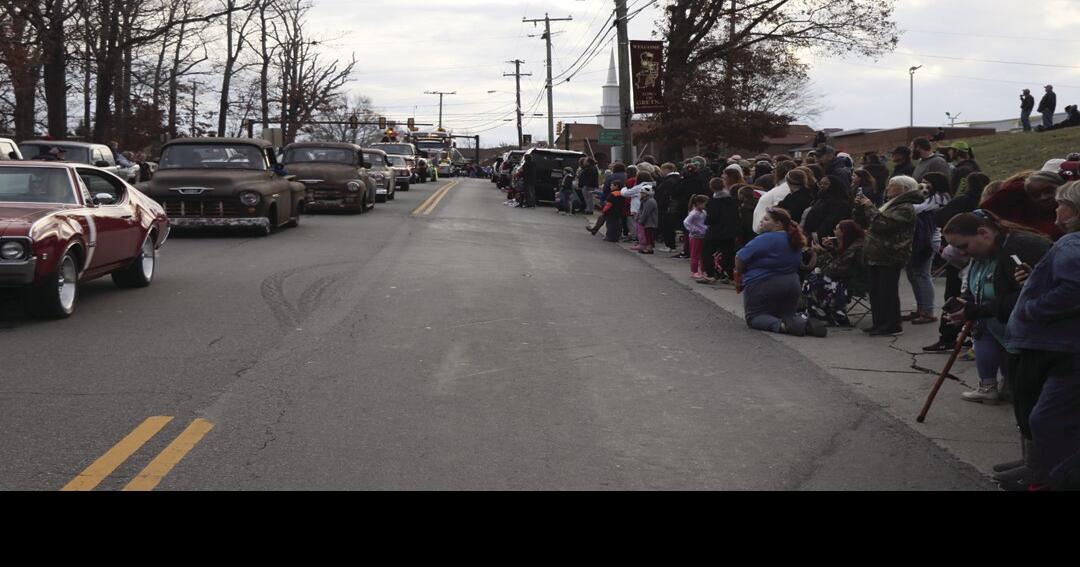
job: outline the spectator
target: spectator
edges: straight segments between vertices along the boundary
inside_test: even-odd
[[[807,311],[810,316],[825,321],[831,326],[851,326],[847,314],[847,307],[851,297],[866,295],[868,278],[863,253],[865,231],[852,220],[843,220],[833,230],[834,236],[813,244],[816,255],[816,265],[813,273],[809,275],[803,285],[803,295],[807,305]]]
[[[896,336],[902,334],[899,291],[900,272],[910,258],[916,222],[914,206],[924,201],[917,182],[911,177],[901,176],[892,179],[886,189],[886,196],[889,200],[878,210],[866,196],[856,198],[855,220],[868,231],[864,252],[870,279],[870,292],[873,326],[866,331],[872,336]]]
[[[659,221],[659,210],[654,195],[651,184],[643,188],[641,192],[641,207],[638,220],[642,231],[642,243],[638,251],[643,254],[654,254],[656,232]]]
[[[61,162],[66,161],[66,153],[62,146],[51,146],[48,151],[39,155],[37,159],[41,161],[57,161]]]
[[[962,141],[954,143],[950,148],[955,162],[955,166],[951,174],[950,193],[955,196],[963,194],[967,189],[966,183],[969,175],[976,172],[980,172],[981,168],[974,158],[974,153],[969,144]]]
[[[874,188],[881,196],[883,190],[887,185],[890,174],[888,169],[884,163],[882,157],[876,152],[867,152],[863,158],[863,165],[861,169],[866,171],[874,180]],[[877,202],[878,206],[882,203]],[[854,197],[854,192],[851,196]]]
[[[819,193],[817,199],[806,213],[803,225],[804,231],[810,235],[812,241],[817,241],[817,235],[825,236],[833,234],[836,227],[840,222],[852,218],[853,201],[836,175],[831,175],[819,181]],[[871,184],[874,179],[870,179]]]
[[[971,212],[978,208],[984,191],[990,184],[990,178],[981,172],[970,174],[966,181],[967,190],[963,195],[958,195],[934,213],[935,225],[942,230],[952,218],[962,213]],[[939,340],[933,344],[922,348],[926,352],[948,352],[953,350],[961,327],[952,324],[948,321],[947,314],[943,312],[939,325]],[[945,278],[946,282],[944,298],[946,303],[955,298],[961,297],[963,285],[961,278],[961,268],[951,262],[945,262]]]
[[[801,229],[783,209],[771,208],[766,213],[759,236],[741,249],[736,256],[736,292],[745,292],[744,303],[745,320],[751,329],[802,336],[809,334],[820,337],[826,336],[827,330],[824,323],[799,316],[797,312],[801,289],[798,273],[807,239]]]
[[[633,226],[638,244],[632,249],[639,251],[645,238],[645,236],[643,228],[638,221],[641,205],[641,192],[646,191],[653,192],[655,188],[655,184],[650,164],[646,164],[649,171],[639,171],[634,186],[624,191],[623,196],[631,200],[631,214],[633,217]]]
[[[799,167],[788,173],[786,179],[787,184],[790,194],[780,202],[779,207],[786,210],[791,218],[797,222],[801,221],[803,215],[813,201],[813,195],[809,187],[817,182],[807,168]]]
[[[1024,132],[1030,132],[1032,128],[1030,120],[1030,116],[1035,106],[1034,98],[1030,93],[1030,89],[1024,89],[1020,97],[1021,101],[1021,123]]]
[[[1055,240],[1063,234],[1055,221],[1055,196],[1057,188],[1064,184],[1064,180],[1056,173],[1039,171],[1034,173],[1027,172],[1016,175],[1005,183],[1000,190],[988,197],[984,196],[984,200],[981,207],[992,212],[1002,219],[1027,227],[1050,237]]]
[[[939,127],[934,135],[930,139],[931,142],[937,142],[945,140],[946,136],[945,128]]]
[[[913,139],[911,149],[913,157],[920,160],[914,171],[912,176],[918,183],[922,183],[925,174],[934,171],[942,173],[951,181],[951,170],[948,163],[942,155],[933,151],[930,141],[921,137]]]
[[[111,141],[109,144],[110,149],[115,163],[121,167],[128,168],[132,167],[134,164],[119,149],[119,145],[117,141]]]
[[[691,279],[702,280],[705,276],[702,270],[703,266],[702,262],[704,238],[707,232],[707,227],[705,223],[707,215],[705,211],[709,198],[703,195],[694,195],[690,202],[690,211],[682,223],[687,232],[690,252],[690,259]]]
[[[868,197],[877,207],[884,203],[884,194],[883,190],[887,183],[887,175],[884,183],[879,184],[876,178],[866,169],[860,168],[853,173],[852,182],[852,190],[851,199],[860,193]]]
[[[563,171],[564,175],[561,182],[560,190],[557,196],[556,209],[558,213],[563,214],[573,215],[575,211],[574,201],[574,173],[572,167],[566,166]]]
[[[944,231],[950,245],[972,258],[967,277],[967,290],[957,302],[960,308],[949,314],[950,323],[957,325],[969,320],[976,323],[974,338],[976,362],[980,383],[976,390],[964,393],[961,398],[967,401],[995,404],[999,401],[998,372],[1007,378],[1005,340],[1005,326],[1019,295],[1021,287],[1013,277],[1017,267],[1012,258],[1019,257],[1025,265],[1036,265],[1050,248],[1049,240],[1022,227],[999,219],[991,213],[980,209],[958,215],[949,222]]]
[[[685,215],[684,211],[687,207],[687,203],[678,203],[675,199],[675,194],[680,182],[681,177],[673,163],[666,163],[661,166],[661,180],[656,189],[655,199],[659,212],[659,224],[658,231],[668,253],[676,251],[676,231]]]
[[[761,160],[755,164],[753,176],[750,182],[767,190],[772,188],[775,184],[773,173],[774,168],[771,162],[766,160]]]
[[[894,165],[891,177],[906,176],[913,176],[915,171],[915,166],[912,160],[912,153],[911,148],[902,146],[893,150],[892,159]],[[883,190],[886,185],[879,185],[879,189]]]
[[[1077,309],[1077,299],[1080,295],[1080,183],[1073,182],[1059,188],[1055,194],[1057,206],[1056,219],[1060,229],[1066,233],[1034,268],[1023,267],[1017,271],[1018,281],[1026,280],[1007,325],[1006,346],[1013,352],[1018,352],[1013,369],[1014,409],[1022,434],[1030,440],[1028,462],[1031,484],[1061,486],[1070,478],[1075,482],[1077,453],[1080,449],[1080,313]]]
[[[916,217],[916,229],[913,239],[911,256],[905,269],[909,281],[916,297],[917,310],[902,319],[917,325],[930,324],[938,321],[935,315],[935,290],[931,272],[935,254],[941,250],[941,231],[936,222],[935,212],[949,203],[951,199],[946,176],[936,172],[927,173],[923,185],[924,201],[914,206]]]
[[[596,161],[592,158],[585,158],[583,166],[578,173],[578,185],[581,192],[584,204],[584,214],[588,216],[592,215],[594,210],[596,194],[600,186],[599,172]]]
[[[740,234],[736,244],[737,248],[745,245],[752,240],[756,235],[753,225],[756,207],[760,199],[758,192],[754,186],[744,185],[737,190],[737,195],[739,203],[739,212]]]
[[[524,161],[519,174],[521,176],[524,189],[524,208],[534,208],[536,204],[535,188],[537,179],[536,166],[534,162],[532,154],[526,153],[524,157]]]
[[[784,161],[777,164],[774,175],[779,184],[759,198],[756,207],[753,218],[752,229],[756,231],[765,215],[768,208],[778,206],[790,193],[790,186],[787,184],[786,177],[790,171],[797,167],[794,161]]]
[[[1037,111],[1042,114],[1042,125],[1044,129],[1048,129],[1052,127],[1057,104],[1056,93],[1054,93],[1052,85],[1046,85],[1044,95],[1040,101]]]
[[[731,194],[732,189],[743,184],[743,179],[739,170],[725,170],[722,177],[711,179],[710,184],[713,194],[706,207],[706,225],[708,229],[705,237],[703,253],[706,276],[701,282],[709,284],[719,281],[727,284],[733,277],[735,242],[739,234],[738,202]],[[721,269],[717,269],[716,257],[719,253]]]
[[[622,232],[623,224],[623,215],[625,199],[621,196],[621,192],[624,187],[624,182],[615,178],[610,184],[607,189],[602,214],[601,222],[596,226],[589,230],[595,235],[598,231],[600,227],[606,225],[607,229],[605,235],[605,241],[617,243]]]
[[[682,180],[677,190],[680,197],[685,199],[685,201],[688,205],[687,211],[689,214],[689,203],[693,196],[700,195],[707,197],[711,194],[708,188],[708,178],[712,175],[707,168],[703,172],[700,168],[704,166],[703,160],[699,162],[700,157],[694,159],[688,160]],[[682,252],[675,257],[682,258],[690,258],[690,238],[685,239]],[[684,217],[680,223],[686,218]]]
[[[1078,110],[1076,105],[1070,105],[1065,107],[1067,116],[1065,120],[1046,128],[1040,127],[1040,131],[1050,131],[1080,126],[1080,112]]]

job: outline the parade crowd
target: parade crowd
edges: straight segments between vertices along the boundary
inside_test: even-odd
[[[858,304],[869,308],[872,324],[863,330],[871,337],[894,337],[903,333],[903,325],[937,325],[939,337],[925,352],[949,352],[962,347],[975,362],[981,385],[962,399],[989,405],[1011,400],[1024,445],[1023,459],[996,467],[999,484],[1010,489],[1080,488],[1080,153],[1050,160],[1041,168],[996,181],[983,174],[971,147],[965,141],[934,146],[928,138],[918,138],[886,156],[874,151],[860,157],[860,163],[824,144],[803,159],[781,156],[691,158],[680,164],[661,163],[647,155],[635,164],[613,163],[603,172],[592,158],[582,158],[576,170],[568,168],[555,203],[561,214],[597,215],[586,229],[610,242],[634,242],[632,249],[642,254],[667,253],[689,264],[689,277],[703,285],[728,285],[742,295],[747,326],[756,330],[800,336],[827,337],[829,327],[851,326]],[[900,278],[906,275],[915,296],[915,311],[901,312]],[[944,305],[938,305],[940,280],[944,280]]]

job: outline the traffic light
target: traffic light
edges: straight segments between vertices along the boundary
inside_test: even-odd
[[[381,130],[385,130],[387,127],[387,122],[385,117],[380,116],[378,120],[379,128]]]
[[[354,130],[358,128],[359,124],[359,122],[358,118],[354,113],[349,119],[349,124],[350,128]]]
[[[558,121],[556,125],[555,132],[557,136],[562,134],[564,126],[563,122],[562,121]]]

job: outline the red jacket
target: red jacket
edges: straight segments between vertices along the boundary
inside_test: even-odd
[[[1052,210],[1045,212],[1039,209],[1032,201],[1024,189],[1024,180],[1014,180],[992,195],[982,204],[981,208],[992,212],[1002,219],[1022,225],[1050,237],[1055,241],[1065,234],[1056,226],[1056,213]]]

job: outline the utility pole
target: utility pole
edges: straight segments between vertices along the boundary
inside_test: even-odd
[[[909,127],[914,128],[914,80],[915,72],[923,66],[919,66],[914,66],[909,69],[910,81],[910,92],[909,96],[910,106],[910,118]]]
[[[522,119],[521,98],[521,76],[532,76],[531,73],[522,74],[520,70],[520,65],[525,62],[517,59],[508,62],[515,64],[515,73],[504,73],[504,77],[513,76],[516,78],[516,101],[517,109],[516,113],[517,121],[517,142],[518,149],[523,149],[523,143]]]
[[[553,94],[552,59],[551,22],[572,21],[572,17],[562,18],[550,18],[546,12],[544,19],[522,19],[523,23],[535,23],[544,22],[545,26],[545,32],[542,37],[546,40],[547,58],[547,83],[546,83],[548,103],[548,147],[554,147],[555,143],[554,125]]]
[[[632,163],[634,158],[631,127],[630,122],[632,114],[631,105],[631,75],[630,70],[627,7],[627,0],[615,0],[616,6],[616,21],[618,41],[618,50],[620,101],[620,120],[623,145],[621,158],[626,163]]]
[[[456,95],[456,92],[425,91],[425,94],[434,95],[439,95],[439,115],[438,128],[443,128],[443,123],[442,119],[443,115],[443,99],[444,95]]]

